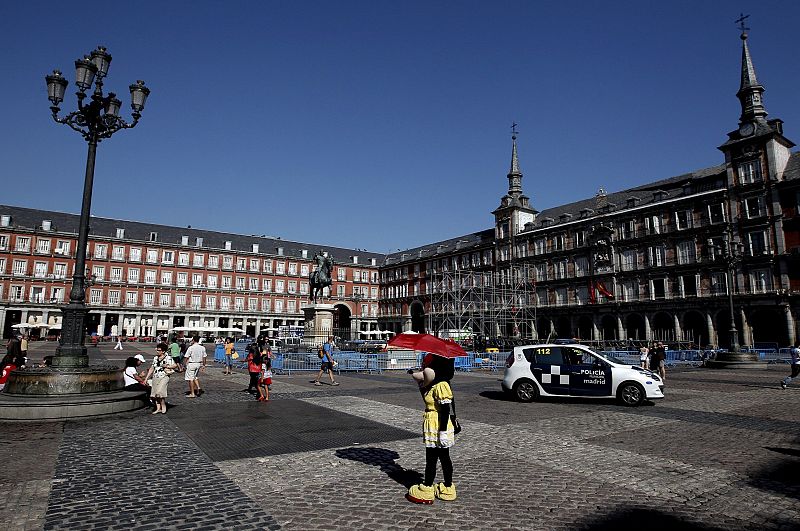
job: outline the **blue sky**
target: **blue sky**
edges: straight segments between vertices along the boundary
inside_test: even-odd
[[[740,1],[535,2],[531,1],[467,2],[410,1],[282,2],[231,1],[107,2],[91,18],[90,5],[35,1],[3,3],[0,9],[0,56],[6,72],[2,93],[2,203],[79,213],[86,147],[80,136],[50,119],[43,76],[57,67],[74,81],[73,61],[102,43],[114,55],[106,87],[122,94],[126,114],[129,108],[128,84],[142,78],[152,90],[140,125],[101,143],[98,152],[92,213],[96,215],[248,234],[267,234],[297,241],[392,252],[492,227],[492,212],[507,189],[511,121],[519,123],[519,152],[525,192],[538,210],[592,196],[600,186],[613,191],[724,162],[717,148],[737,125],[741,44],[734,22],[741,10],[751,14],[749,43],[770,116],[783,118],[787,137],[800,140],[798,47],[800,3],[767,1],[756,4]],[[62,110],[75,109],[72,82]]]

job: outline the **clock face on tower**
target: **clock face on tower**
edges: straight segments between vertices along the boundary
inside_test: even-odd
[[[741,125],[738,130],[740,135],[744,137],[752,135],[754,131],[754,127],[753,124],[748,122]]]

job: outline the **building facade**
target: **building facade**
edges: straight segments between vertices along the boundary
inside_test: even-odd
[[[251,337],[262,332],[276,338],[285,327],[302,327],[304,321],[302,307],[307,304],[309,293],[309,273],[314,270],[314,253],[326,252],[334,259],[333,283],[325,294],[326,301],[335,305],[336,332],[346,338],[371,338],[377,331],[379,262],[384,258],[378,254],[306,244],[265,237],[248,236],[93,217],[87,251],[87,278],[91,279],[85,298],[90,312],[86,324],[87,334],[154,337],[176,327],[203,328],[239,328]],[[0,206],[0,329],[7,338],[17,324],[44,325],[31,327],[32,335],[56,335],[61,318],[60,306],[68,302],[76,251],[79,216],[10,206]]]
[[[720,147],[724,164],[613,193],[600,189],[595,197],[537,212],[523,193],[516,141],[513,136],[508,191],[494,211],[495,229],[388,255],[381,272],[381,319],[391,329],[440,330],[467,329],[481,335],[537,339],[560,337],[599,341],[661,340],[702,346],[731,344],[730,289],[733,294],[733,316],[740,345],[788,345],[797,341],[800,278],[800,154],[790,152],[794,144],[784,136],[781,119],[768,119],[763,100],[764,88],[758,82],[748,46],[746,33],[742,35],[742,81],[737,95],[742,108],[737,127]]]

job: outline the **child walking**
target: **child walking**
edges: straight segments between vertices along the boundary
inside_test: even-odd
[[[269,401],[269,392],[272,381],[271,361],[272,361],[271,351],[267,350],[262,357],[261,374],[259,379],[257,389],[258,387],[259,396],[258,401],[263,401],[261,402]]]

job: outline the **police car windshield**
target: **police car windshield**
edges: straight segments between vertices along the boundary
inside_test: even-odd
[[[629,363],[628,363],[623,360],[613,356],[604,353],[600,354],[594,353],[596,354],[601,358],[605,359],[613,363],[623,365],[629,365]]]

